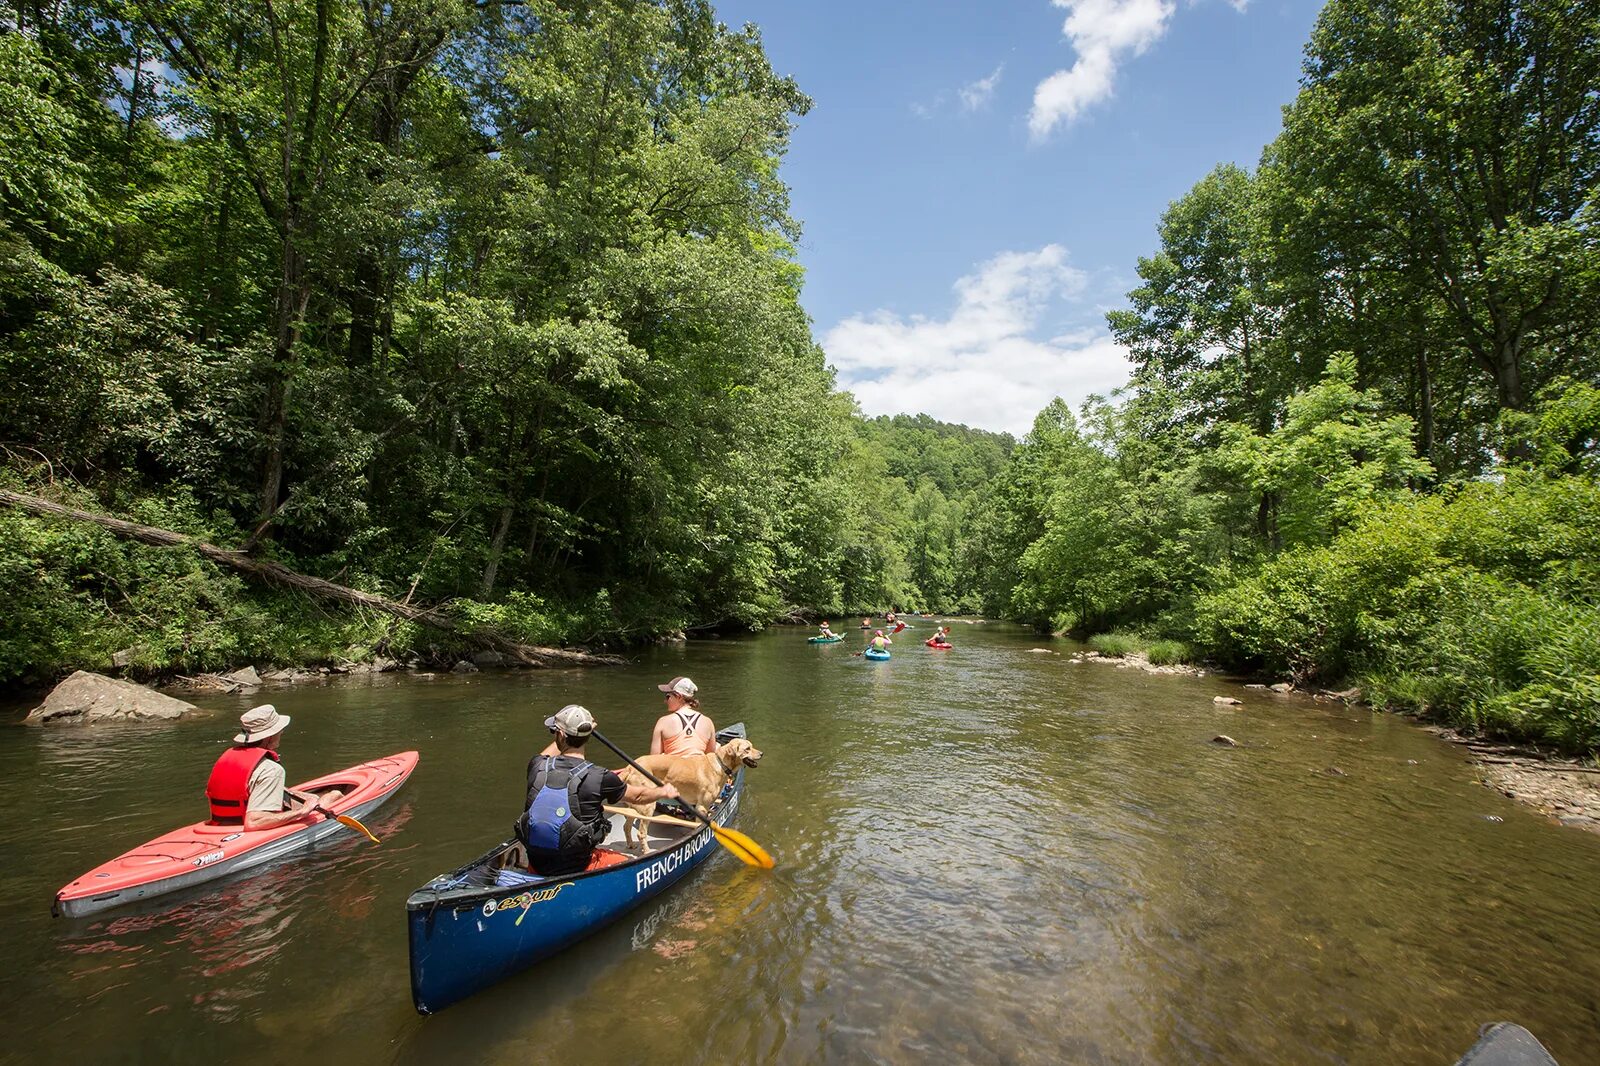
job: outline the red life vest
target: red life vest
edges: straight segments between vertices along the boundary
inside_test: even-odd
[[[217,824],[242,824],[246,811],[249,794],[248,782],[257,765],[266,757],[278,761],[277,754],[265,748],[252,746],[231,747],[218,759],[208,780],[205,791],[210,805],[211,821]]]

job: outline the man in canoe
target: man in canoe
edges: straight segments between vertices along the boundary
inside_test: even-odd
[[[254,707],[240,716],[241,732],[233,737],[233,746],[217,760],[206,786],[212,824],[240,824],[245,831],[263,830],[309,818],[319,804],[340,798],[344,791],[336,788],[319,793],[298,793],[286,788],[286,773],[277,753],[283,730],[291,723],[291,717],[279,714],[271,704]]]
[[[585,707],[571,703],[543,723],[555,735],[550,745],[530,760],[525,811],[516,824],[516,834],[527,850],[530,870],[544,876],[557,876],[624,861],[624,856],[599,847],[610,830],[604,804],[644,804],[678,797],[674,786],[626,785],[617,773],[588,762],[583,750],[596,725],[594,717]]]
[[[676,677],[667,683],[658,685],[658,690],[666,694],[667,713],[658,720],[653,729],[650,754],[689,755],[716,751],[716,731],[712,720],[700,712],[696,684],[689,677]]]

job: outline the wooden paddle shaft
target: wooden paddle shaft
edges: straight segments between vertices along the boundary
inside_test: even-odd
[[[664,815],[641,815],[632,808],[608,805],[604,805],[602,809],[608,813],[623,815],[646,822],[666,824],[691,828],[700,828],[700,823]]]

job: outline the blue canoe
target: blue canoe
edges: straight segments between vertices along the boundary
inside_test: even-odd
[[[869,648],[863,653],[865,658],[877,661],[886,661],[890,659],[892,654],[887,651]]]
[[[413,1003],[420,1014],[431,1014],[525,969],[599,930],[670,887],[718,849],[710,830],[647,824],[651,850],[626,862],[591,872],[542,879],[509,865],[518,842],[509,839],[455,872],[434,879],[407,898],[407,914]],[[741,766],[724,798],[712,808],[711,817],[721,826],[735,815],[746,775]],[[626,854],[620,816],[613,815],[606,846]],[[746,735],[742,722],[718,731],[718,743]]]

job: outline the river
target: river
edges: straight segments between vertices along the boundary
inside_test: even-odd
[[[854,642],[814,648],[794,629],[648,650],[627,668],[342,679],[263,694],[294,719],[282,748],[292,782],[406,748],[421,750],[421,766],[397,798],[370,819],[381,847],[346,838],[304,859],[184,897],[71,922],[49,917],[54,889],[118,852],[203,814],[203,782],[247,697],[202,700],[217,716],[156,727],[0,728],[0,957],[4,957],[4,1061],[281,1063],[305,1057],[348,1064],[598,1062],[1451,1063],[1492,1019],[1529,1026],[1566,1066],[1600,1062],[1600,836],[1554,826],[1479,784],[1463,752],[1388,714],[1242,690],[1220,679],[1156,675],[1033,652],[1038,639],[1011,625],[956,624],[952,653],[902,641],[888,664],[863,661]],[[643,747],[662,704],[655,683],[689,673],[716,722],[743,720],[766,758],[751,774],[737,824],[776,855],[779,869],[762,873],[720,854],[665,897],[558,958],[429,1019],[409,1004],[404,903],[408,892],[503,838],[518,810],[527,755],[548,740],[541,719],[566,702],[583,702],[613,739]],[[1246,699],[1236,710],[1212,703],[1219,693]]]

